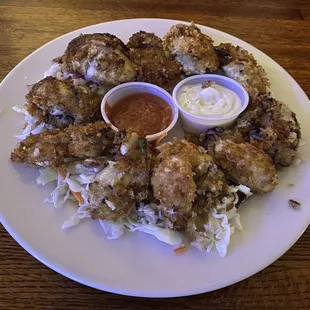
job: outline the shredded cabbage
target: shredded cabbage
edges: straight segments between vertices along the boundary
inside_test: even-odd
[[[206,237],[210,240],[206,251],[210,252],[214,246],[221,257],[225,257],[227,252],[227,248],[230,242],[230,236],[234,231],[234,227],[230,224],[228,219],[227,214],[223,213],[218,214],[216,210],[209,210],[209,218],[208,223],[204,225]]]
[[[236,186],[230,186],[231,193],[232,192],[237,192],[239,191],[246,195],[246,197],[248,197],[252,196],[253,193],[251,192],[250,188],[246,187],[248,186],[243,185],[240,185]]]
[[[88,209],[87,211],[88,206],[87,205],[83,205],[78,208],[77,213],[71,216],[68,220],[63,223],[62,228],[64,230],[73,226],[75,226],[79,224],[81,220],[88,218],[90,218],[90,215]]]
[[[27,106],[24,104],[20,104],[22,105],[17,105],[12,107],[13,110],[17,112],[25,115],[25,121],[27,125],[25,127],[20,135],[15,135],[16,138],[21,141],[25,139],[30,133],[32,134],[36,134],[41,133],[44,129],[46,125],[46,124],[42,122],[38,125],[37,126],[38,119],[30,115],[27,110]]]
[[[230,236],[234,233],[236,229],[240,230],[244,229],[243,228],[240,221],[240,215],[237,208],[235,206],[238,204],[239,198],[237,194],[238,191],[242,191],[248,197],[252,195],[249,188],[243,185],[237,186],[230,186],[228,190],[231,194],[228,196],[223,198],[220,204],[217,205],[215,209],[210,209],[208,215],[208,222],[204,226],[204,232],[198,234],[198,239],[193,241],[192,245],[207,251],[208,253],[215,247],[220,256],[226,256],[228,246],[230,242]],[[231,208],[231,204],[233,207]]]
[[[67,184],[60,184],[62,185],[58,185],[53,192],[52,192],[50,197],[45,199],[45,202],[53,204],[55,208],[57,208],[68,200],[70,196],[70,190]]]
[[[19,104],[21,105],[16,105],[11,108],[18,113],[21,113],[26,115],[28,113],[27,110],[26,105],[24,104]]]
[[[123,221],[117,222],[110,221],[106,220],[99,220],[100,224],[104,231],[108,239],[116,239],[123,235],[125,230],[126,230],[125,224]]]
[[[90,218],[89,205],[88,206],[89,185],[96,180],[103,180],[108,184],[112,185],[120,176],[114,166],[115,162],[109,162],[109,165],[99,172],[97,168],[88,168],[80,164],[71,165],[67,168],[67,172],[65,180],[55,171],[46,168],[40,170],[40,175],[37,179],[37,184],[44,185],[50,182],[57,180],[57,185],[49,198],[44,201],[51,203],[57,208],[70,199],[75,199],[70,191],[79,192],[84,200],[84,203],[80,203],[76,213],[63,223],[62,229],[66,229],[75,226],[79,225],[82,220]],[[105,220],[98,220],[108,239],[117,239],[127,232],[140,231],[152,235],[161,241],[174,246],[183,244],[183,239],[180,233],[172,229],[172,223],[159,212],[155,212],[151,204],[142,204],[125,219],[117,222]],[[236,229],[243,230],[240,220],[240,216],[236,207],[231,208],[227,211],[228,206],[232,204],[236,206],[238,202],[238,191],[243,192],[247,197],[252,195],[250,189],[242,185],[237,186],[230,186],[228,191],[230,194],[222,199],[221,203],[209,211],[208,221],[204,226],[204,241],[206,241],[206,251],[209,252],[215,247],[220,256],[225,256],[227,252],[227,248],[230,242],[230,236],[234,233]],[[112,202],[106,201],[107,205],[113,210],[115,207]]]
[[[58,175],[57,172],[48,168],[43,168],[45,169],[39,169],[40,175],[36,180],[36,183],[39,185],[45,185],[50,182],[55,181],[58,179]]]
[[[134,214],[122,221],[117,222],[105,220],[100,220],[100,224],[106,234],[108,239],[117,239],[127,231],[133,232],[134,231],[140,231],[155,236],[159,240],[163,242],[167,243],[171,245],[178,245],[182,244],[182,237],[180,233],[171,229],[164,227],[166,226],[165,219],[161,216],[156,215],[155,212],[150,205],[141,204],[138,210],[137,214]]]
[[[157,225],[151,224],[147,224],[145,225],[141,225],[137,226],[133,229],[130,231],[135,231],[137,230],[154,236],[159,240],[163,242],[167,243],[171,245],[178,245],[182,244],[182,238],[180,233],[176,231],[171,229],[158,227]]]
[[[82,186],[76,181],[70,178],[71,177],[66,177],[66,179],[65,180],[69,187],[71,191],[76,192],[81,192],[82,190]]]

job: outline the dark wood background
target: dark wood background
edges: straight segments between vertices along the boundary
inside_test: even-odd
[[[0,82],[13,67],[32,51],[54,38],[73,30],[93,24],[117,19],[149,17],[190,20],[227,32],[252,44],[273,58],[293,76],[310,97],[310,0],[235,0],[212,1],[166,0],[108,0],[104,1],[70,0],[0,0]],[[286,254],[273,264],[258,274],[242,282],[214,292],[185,298],[169,299],[143,299],[120,296],[98,291],[81,285],[65,278],[44,266],[23,250],[8,234],[0,224],[0,309],[168,309],[210,309],[214,310],[245,309],[268,309],[281,310],[310,309],[310,228]]]

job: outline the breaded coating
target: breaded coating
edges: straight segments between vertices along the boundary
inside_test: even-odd
[[[195,174],[194,178],[197,188],[197,193],[200,194],[211,193],[215,196],[219,196],[222,192],[226,190],[227,186],[227,180],[222,170],[212,161],[205,160],[204,162],[195,169],[194,168]]]
[[[260,96],[251,104],[246,111],[237,121],[237,125],[234,130],[242,134],[243,138],[248,142],[266,152],[277,166],[287,166],[291,165],[295,158],[297,153],[297,149],[301,135],[301,129],[295,113],[290,110],[284,103],[280,102],[275,99],[264,96]]]
[[[247,91],[251,100],[262,94],[266,94],[270,85],[267,75],[264,69],[261,67],[250,53],[238,46],[235,46],[229,43],[222,43],[216,47],[216,51],[219,57],[221,67],[224,71],[227,76],[235,80],[241,84]]]
[[[83,160],[89,158],[95,158],[109,155],[115,152],[115,144],[119,145],[118,137],[122,133],[117,133],[101,120],[97,122],[84,125],[76,124],[63,129],[57,129],[34,135],[30,134],[27,138],[21,141],[18,146],[13,149],[11,153],[11,161],[26,164],[30,166],[47,167],[56,168],[69,163]]]
[[[132,62],[136,64],[140,72],[136,80],[155,84],[168,90],[172,89],[175,84],[181,79],[181,65],[174,59],[172,55],[165,54],[162,43],[162,40],[153,33],[149,33],[142,31],[136,33],[131,36],[127,45],[129,52],[129,57]]]
[[[189,148],[189,154],[186,154],[186,145],[177,145],[179,141],[175,139],[173,143],[168,143],[164,144],[159,147],[160,154],[155,158],[155,162],[152,173],[151,182],[154,197],[158,202],[156,209],[163,213],[172,223],[175,229],[182,229],[186,227],[187,220],[190,215],[190,211],[193,203],[196,197],[196,190],[197,188],[194,179],[194,174],[189,156],[191,149]]]
[[[214,146],[218,139],[226,140],[227,139],[235,143],[244,143],[245,141],[242,135],[239,131],[232,129],[225,129],[221,127],[215,127],[209,129],[204,133],[200,134],[199,136],[187,135],[187,139],[194,139],[197,141],[198,138],[198,145],[200,145],[209,151],[207,152],[214,157]]]
[[[199,150],[198,146],[185,140],[178,140],[174,138],[173,142],[169,142],[161,145],[157,148],[160,152],[158,158],[164,157],[169,155],[180,154],[186,157],[187,157],[190,162],[190,163],[194,169],[198,168],[199,166],[200,165],[206,161],[211,162],[213,162],[213,157]]]
[[[41,80],[33,86],[26,96],[27,102],[27,110],[30,115],[38,119],[39,123],[43,122],[56,128],[63,128],[75,123],[87,123],[97,121],[101,119],[100,104],[101,106],[101,96],[91,92],[88,87],[79,85],[79,86],[73,84],[71,79],[64,81],[59,80],[50,76]]]
[[[192,203],[196,196],[196,186],[194,181],[192,167],[188,159],[184,156],[180,154],[175,154],[162,157],[156,159],[151,180],[155,198],[168,208],[173,208],[176,210],[186,213],[190,211]]]
[[[126,82],[132,81],[136,78],[137,71],[133,63],[128,58],[127,49],[123,42],[115,36],[107,33],[96,33],[94,34],[87,34],[81,35],[75,38],[69,43],[62,60],[66,65],[69,72],[82,75],[87,80],[100,84],[104,84],[115,85]]]
[[[237,183],[247,186],[254,192],[261,193],[271,192],[277,184],[277,176],[274,164],[268,156],[263,151],[248,143],[238,143],[228,140],[219,139],[215,142],[214,151],[214,155],[215,159],[230,178]]]
[[[211,156],[198,149],[198,147],[184,140],[179,141],[175,139],[172,143],[167,143],[159,147],[160,154],[156,157],[151,182],[153,189],[154,198],[159,201],[156,208],[163,213],[172,223],[175,229],[183,229],[186,227],[188,218],[191,216],[191,211],[197,195],[204,195],[211,194],[215,197],[219,196],[228,187],[223,172],[218,169]]]
[[[196,74],[202,74],[208,72],[212,72],[217,70],[219,66],[219,61],[213,45],[213,40],[209,37],[201,32],[199,28],[193,24],[189,25],[182,24],[178,24],[171,27],[169,31],[165,36],[163,41],[166,52],[173,55],[182,66],[184,71],[187,75]]]
[[[149,33],[144,31],[140,31],[138,32],[133,34],[129,39],[127,46],[130,49],[137,49],[152,48],[156,48],[161,49],[162,47],[162,39],[157,36],[153,33]]]
[[[201,150],[194,144],[184,140],[178,140],[174,139],[173,143],[167,143],[159,147],[161,153],[160,153],[159,157],[165,157],[169,155],[180,154],[188,158],[193,170],[194,174],[194,179],[197,189],[197,193],[203,193],[208,192],[219,193],[225,189],[227,184],[223,173],[216,165],[212,157],[205,152]]]
[[[147,199],[149,194],[148,190],[150,179],[150,152],[145,139],[139,138],[132,141],[130,148],[126,154],[120,156],[116,162],[110,162],[108,166],[99,173],[94,183],[90,184],[90,195],[89,199],[90,207],[90,212],[93,219],[110,220],[116,221],[124,218],[129,215],[137,203]]]

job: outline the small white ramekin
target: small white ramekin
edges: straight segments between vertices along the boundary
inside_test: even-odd
[[[202,74],[189,77],[183,80],[176,85],[173,91],[173,99],[176,106],[178,107],[182,121],[184,130],[188,132],[195,133],[201,133],[206,131],[207,129],[218,126],[226,128],[233,124],[236,119],[246,108],[248,106],[249,98],[248,94],[244,87],[233,79],[221,75],[209,74]],[[242,107],[239,111],[232,115],[224,117],[210,117],[198,116],[190,113],[180,106],[178,101],[179,93],[180,89],[185,86],[190,85],[196,84],[200,84],[208,81],[212,81],[235,92],[240,98],[242,103]]]
[[[107,103],[111,107],[121,99],[127,96],[138,93],[149,93],[157,96],[161,98],[170,106],[172,113],[172,120],[168,127],[160,132],[151,135],[147,135],[146,138],[149,142],[150,141],[156,140],[167,133],[173,128],[177,121],[178,117],[178,107],[174,104],[172,96],[168,92],[161,88],[155,85],[149,83],[139,82],[129,82],[117,86],[111,89],[104,97],[101,104],[101,111],[103,118],[105,122],[111,124],[111,128],[116,131],[120,130],[112,124],[106,113],[105,108]]]

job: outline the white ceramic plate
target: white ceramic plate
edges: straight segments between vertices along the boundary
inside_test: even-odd
[[[16,241],[28,252],[46,265],[67,277],[89,286],[108,291],[128,295],[154,297],[169,297],[196,294],[221,288],[246,278],[261,270],[273,262],[288,250],[298,239],[310,222],[309,182],[310,176],[310,103],[306,95],[290,75],[270,58],[250,45],[232,36],[214,29],[202,26],[202,30],[214,39],[215,43],[230,42],[237,44],[252,52],[266,70],[270,78],[275,97],[286,102],[297,115],[302,127],[303,139],[309,143],[300,149],[305,162],[298,167],[291,167],[280,173],[280,184],[274,192],[261,197],[254,197],[241,207],[240,212],[244,230],[233,235],[226,258],[222,258],[216,253],[201,253],[193,249],[181,255],[173,255],[171,247],[158,241],[154,237],[140,233],[131,234],[117,240],[107,240],[98,222],[86,221],[79,226],[65,232],[61,230],[61,224],[75,211],[69,207],[55,210],[53,206],[44,204],[44,198],[48,196],[53,187],[38,187],[35,182],[38,171],[19,165],[14,165],[9,162],[10,149],[17,143],[13,135],[19,133],[23,124],[23,117],[12,111],[10,107],[24,102],[27,91],[27,84],[31,84],[42,78],[44,73],[50,66],[52,59],[63,53],[69,41],[81,33],[110,32],[126,41],[132,33],[142,30],[153,32],[162,37],[176,21],[155,19],[134,19],[117,21],[96,25],[72,32],[47,44],[33,53],[15,67],[2,83],[0,89],[0,108],[3,112],[0,116],[0,139],[1,143],[0,160],[0,194],[1,222]],[[287,202],[291,197],[303,203],[299,211],[290,209]],[[289,188],[289,184],[296,185]]]

